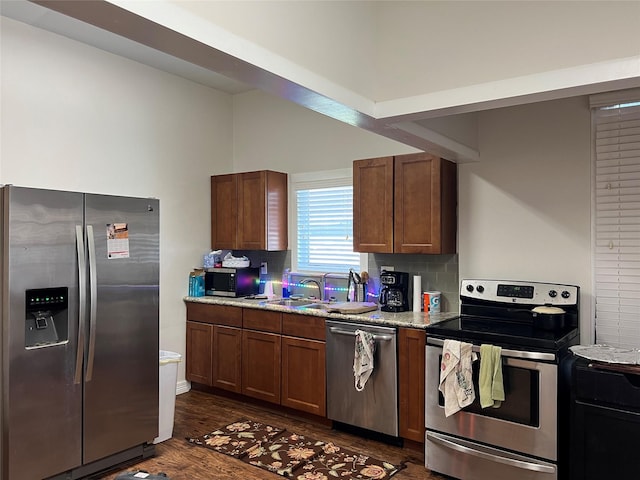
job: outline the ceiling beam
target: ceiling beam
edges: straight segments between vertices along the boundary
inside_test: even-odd
[[[293,81],[259,67],[167,27],[106,1],[98,0],[83,1],[71,0],[29,0],[33,3],[122,37],[224,76],[290,101],[322,114],[353,126],[358,127],[455,162],[478,161],[479,152],[418,125],[412,125],[407,122],[398,123],[393,119],[376,118],[360,110],[374,111],[375,104],[369,100],[367,109],[357,109],[335,100]]]

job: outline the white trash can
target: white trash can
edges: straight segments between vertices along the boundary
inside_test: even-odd
[[[177,368],[182,356],[174,352],[161,350],[159,357],[159,435],[153,441],[154,444],[164,441],[172,437],[174,421],[176,391],[177,379]]]

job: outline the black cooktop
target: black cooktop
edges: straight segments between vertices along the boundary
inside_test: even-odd
[[[529,323],[518,322],[470,315],[461,315],[451,319],[432,324],[426,327],[427,336],[442,339],[453,339],[477,344],[488,343],[506,348],[523,350],[524,349],[555,353],[566,348],[571,345],[579,343],[579,330],[575,327],[570,327],[554,330],[543,330]]]
[[[454,318],[429,325],[426,329],[428,338],[453,339],[478,344],[487,343],[514,350],[542,352],[555,354],[566,351],[569,346],[579,343],[578,315],[579,305],[579,287],[572,285],[532,281],[477,279],[466,279],[461,282],[460,295],[460,315]],[[540,312],[539,306],[549,311]]]

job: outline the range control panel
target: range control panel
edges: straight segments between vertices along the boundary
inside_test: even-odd
[[[577,304],[579,287],[572,285],[536,282],[513,281],[478,279],[466,279],[461,282],[460,297],[484,300],[493,302],[534,305],[540,305],[569,306]]]

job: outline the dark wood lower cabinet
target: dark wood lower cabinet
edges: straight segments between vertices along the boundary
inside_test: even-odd
[[[208,385],[212,385],[212,355],[213,333],[213,325],[196,322],[186,321],[186,373],[185,375],[187,380]]]
[[[244,395],[322,417],[326,417],[326,368],[325,319],[317,317],[223,306],[188,304],[186,359],[186,378],[190,381]],[[401,438],[420,443],[424,442],[425,347],[426,339],[424,329],[398,328],[399,425]]]
[[[214,325],[214,330],[213,343],[212,386],[220,388],[241,394],[242,368],[242,329],[218,325]]]
[[[322,416],[326,416],[325,353],[325,342],[282,336],[282,393],[281,404],[288,407]]]
[[[277,334],[247,330],[242,331],[242,393],[255,398],[278,404],[280,403],[281,370],[281,336]]]
[[[401,437],[418,442],[424,442],[425,426],[424,408],[425,400],[425,352],[426,336],[424,330],[401,328],[398,331],[398,344],[399,359],[398,363],[399,387],[399,425]]]

